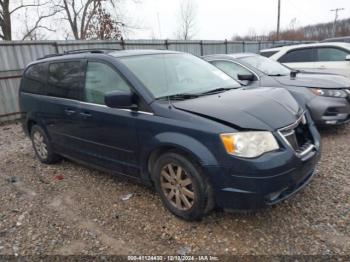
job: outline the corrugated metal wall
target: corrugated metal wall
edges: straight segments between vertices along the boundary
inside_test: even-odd
[[[221,53],[227,53],[250,52],[258,53],[260,49],[270,48],[270,47],[300,43],[296,41],[260,42],[215,41],[207,40],[204,41],[192,40],[185,41],[181,40],[128,40],[122,41],[109,40],[105,41],[0,41],[0,122],[11,120],[20,117],[18,103],[18,88],[22,71],[28,63],[49,54],[62,53],[67,50],[84,49],[114,49],[118,50],[127,49],[167,49],[189,53],[198,56]]]

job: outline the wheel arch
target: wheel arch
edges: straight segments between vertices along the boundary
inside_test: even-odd
[[[215,157],[211,151],[202,143],[198,140],[192,137],[177,133],[170,132],[166,133],[163,133],[156,136],[149,142],[146,150],[142,154],[142,160],[143,178],[151,182],[151,176],[152,170],[156,161],[160,156],[166,152],[175,151],[188,157],[192,160],[196,162],[199,166],[208,165],[217,165],[217,161]]]

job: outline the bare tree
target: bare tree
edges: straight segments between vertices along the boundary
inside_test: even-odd
[[[63,19],[68,21],[72,33],[75,39],[77,40],[86,38],[86,33],[90,24],[92,18],[96,13],[98,6],[103,0],[87,0],[83,1],[73,0],[59,0],[55,2],[55,6],[61,10],[63,14]]]
[[[117,30],[119,35],[127,29],[131,30],[133,28],[126,26],[123,17],[119,15],[121,8],[121,3],[125,0],[54,0],[54,5],[62,11],[62,19],[68,21],[71,33],[76,40],[91,39],[99,39],[114,38],[118,36],[114,35],[112,37],[113,31],[115,34]],[[140,3],[142,0],[132,0],[136,3]]]
[[[122,28],[125,24],[119,21],[118,21],[103,7],[101,3],[98,3],[98,7],[95,14],[92,15],[92,18],[88,27],[85,35],[86,39],[101,40],[113,39],[118,40],[122,38]],[[94,12],[94,10],[91,11]]]
[[[197,33],[196,24],[197,10],[197,6],[194,0],[182,0],[180,4],[180,7],[178,11],[178,17],[179,23],[177,33],[177,38],[184,40],[189,40],[193,38],[196,34]]]
[[[30,8],[34,7],[39,8],[45,8],[51,2],[46,0],[46,2],[39,0],[26,1],[24,4],[24,1],[20,1],[16,6],[10,7],[10,3],[13,4],[13,1],[7,0],[0,0],[0,39],[5,40],[12,40],[12,16],[17,12],[25,8]],[[28,32],[32,33],[39,28],[44,28],[41,23],[47,18],[51,16],[55,15],[55,11],[50,13],[41,13],[37,19],[32,27],[28,27]]]
[[[24,21],[24,29],[23,33],[22,40],[42,40],[45,38],[45,34],[42,32],[43,30],[53,32],[55,32],[55,30],[41,22],[44,21],[44,20],[57,14],[60,11],[57,9],[52,9],[48,12],[48,8],[43,9],[38,7],[35,12],[26,10],[24,16],[25,20]],[[30,23],[31,19],[32,21],[34,16],[35,17],[34,21],[36,21],[34,23]]]

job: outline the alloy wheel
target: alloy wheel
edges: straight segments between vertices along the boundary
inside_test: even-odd
[[[41,133],[36,131],[33,135],[33,143],[37,153],[42,159],[46,159],[48,156],[48,151],[47,146],[45,142],[44,137]]]
[[[185,211],[191,209],[193,205],[195,200],[195,195],[192,180],[184,168],[177,164],[171,163],[164,166],[161,171],[160,181],[160,185],[163,192],[169,202],[178,209]]]

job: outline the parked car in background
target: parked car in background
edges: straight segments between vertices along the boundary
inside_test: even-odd
[[[126,176],[147,184],[155,186],[165,206],[174,214],[186,220],[200,219],[216,205],[226,210],[255,209],[273,205],[292,196],[309,183],[315,173],[315,167],[320,155],[320,137],[308,112],[303,110],[289,92],[280,88],[242,89],[238,83],[216,67],[192,55],[170,51],[134,50],[107,53],[94,50],[45,58],[30,64],[24,72],[19,93],[20,107],[25,116],[23,124],[26,132],[31,137],[36,154],[40,161],[48,164],[56,162],[63,156],[115,174]]]
[[[284,88],[291,92],[298,101],[309,109],[313,119],[317,125],[331,125],[342,124],[350,121],[350,79],[337,75],[314,73],[298,72],[290,69],[275,61],[259,55],[250,53],[239,53],[230,55],[212,55],[204,57],[205,60],[216,66],[233,78],[250,87],[268,86]]]
[[[345,36],[347,37],[339,37],[329,38],[322,41],[320,42],[343,42],[350,43],[350,36]]]
[[[284,64],[291,68],[301,70],[305,70],[312,72],[330,73],[343,75],[350,78],[350,43],[334,42],[330,43],[316,43],[299,45],[287,46],[269,49],[260,50],[261,55],[265,56]]]

